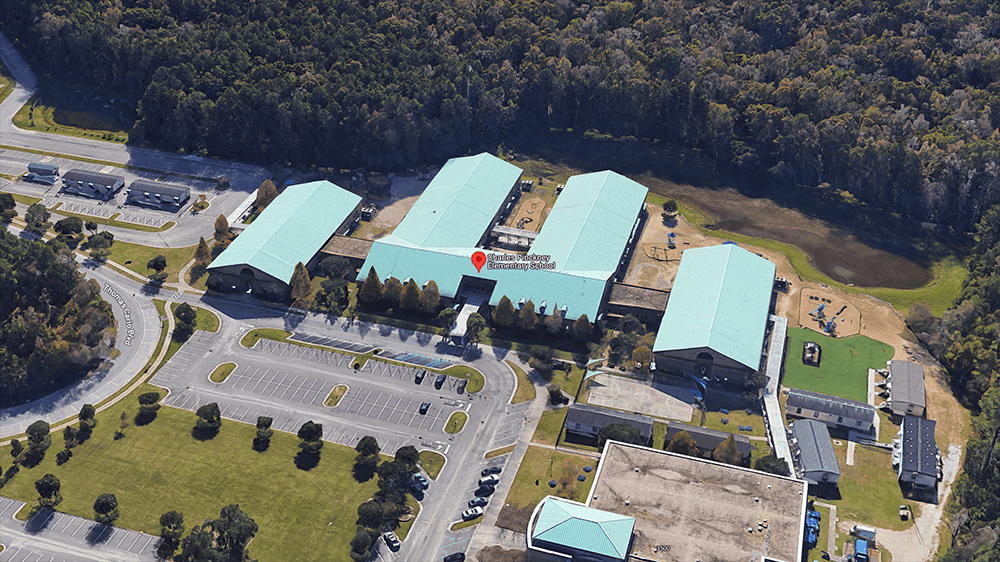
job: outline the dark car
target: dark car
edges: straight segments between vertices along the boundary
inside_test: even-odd
[[[419,409],[419,413],[422,415],[426,415],[427,412],[430,406],[430,402],[425,402],[423,403],[422,403]]]
[[[474,495],[478,497],[483,497],[492,495],[495,491],[495,486],[487,484],[481,486],[475,491]]]
[[[420,370],[416,373],[415,378],[415,382],[416,384],[420,384],[422,383],[427,372],[426,370]]]
[[[444,557],[442,560],[444,562],[463,562],[465,559],[465,554],[460,552],[458,553],[454,553]]]
[[[440,374],[436,379],[434,383],[434,385],[436,389],[440,389],[447,378],[448,377],[444,374]]]
[[[464,379],[460,380],[456,390],[458,394],[463,394],[465,391],[468,381]]]
[[[481,472],[481,476],[485,477],[492,474],[500,474],[502,471],[502,466],[496,465],[483,469]]]
[[[478,497],[469,501],[468,504],[470,508],[477,507],[483,507],[487,505],[489,500],[484,497]]]

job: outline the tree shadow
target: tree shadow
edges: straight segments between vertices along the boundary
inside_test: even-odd
[[[25,452],[25,457],[22,463],[20,463],[23,468],[33,468],[39,465],[44,458],[47,449],[38,452],[34,451],[29,447]]]
[[[475,344],[466,348],[466,349],[462,356],[465,360],[473,361],[482,357],[483,353],[482,348]]]
[[[219,431],[219,427],[200,427],[196,426],[191,429],[191,434],[194,439],[201,441],[207,441],[212,439],[218,435]]]
[[[36,534],[46,530],[52,518],[53,508],[40,508],[35,515],[31,517],[26,524],[25,529],[29,534]]]
[[[155,420],[157,416],[157,411],[151,412],[140,412],[135,415],[134,420],[134,424],[137,426],[145,426],[151,423]]]
[[[295,464],[298,469],[308,471],[316,467],[320,460],[320,453],[309,453],[305,451],[300,451],[295,457]]]
[[[84,538],[89,544],[94,545],[106,542],[110,537],[113,530],[113,526],[100,523],[96,523],[91,526]]]
[[[269,449],[270,445],[270,439],[264,439],[254,438],[252,446],[253,450],[259,453],[265,452]]]
[[[371,480],[376,473],[376,468],[369,465],[363,465],[359,463],[355,463],[352,468],[352,478],[359,483],[363,483]]]

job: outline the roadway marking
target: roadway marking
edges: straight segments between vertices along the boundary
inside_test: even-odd
[[[137,541],[141,538],[142,534],[140,533],[136,533],[136,537],[130,545],[126,550],[131,552],[131,547],[134,546]]]
[[[144,551],[145,549],[149,544],[155,537],[153,536],[149,536],[146,542],[140,549],[138,552],[140,553]]]

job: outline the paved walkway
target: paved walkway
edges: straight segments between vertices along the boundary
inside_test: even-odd
[[[778,398],[781,363],[784,356],[784,343],[787,330],[787,319],[772,315],[770,318],[774,325],[771,333],[766,370],[768,380],[764,392],[764,414],[771,445],[777,457],[786,461],[790,470],[794,470],[794,465],[787,437],[783,414]]]
[[[827,508],[830,510],[828,540],[828,546],[826,551],[831,557],[831,561],[835,558],[839,559],[839,557],[835,557],[834,554],[836,547],[836,533],[837,513],[837,509],[836,505],[815,501],[813,505]]]

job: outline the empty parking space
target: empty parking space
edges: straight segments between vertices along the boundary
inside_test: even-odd
[[[525,420],[525,416],[530,402],[525,402],[520,404],[510,407],[500,421],[489,447],[490,450],[502,448],[516,443],[522,429]]]
[[[13,518],[16,511],[25,503],[7,498],[0,498],[0,521],[2,521],[6,518]],[[2,528],[4,524],[0,524],[0,528]]]
[[[279,369],[273,369],[255,365],[247,368],[237,368],[227,379],[225,385],[234,390],[246,392],[275,399],[314,405],[321,404],[329,394],[335,383]]]
[[[339,408],[349,413],[362,415],[395,424],[432,431],[443,431],[444,426],[452,410],[446,409],[440,404],[432,401],[426,414],[420,414],[419,409],[424,400],[418,398],[412,399],[403,397],[396,394],[369,389],[365,389],[357,392],[349,391],[341,401]]]
[[[302,333],[294,333],[288,338],[291,340],[343,350],[355,353],[366,353],[372,350],[372,346],[360,343],[344,341],[339,339]]]
[[[323,365],[330,365],[340,367],[349,367],[355,356],[336,352],[266,339],[259,339],[252,349],[259,352],[278,358],[287,359],[299,359]]]

